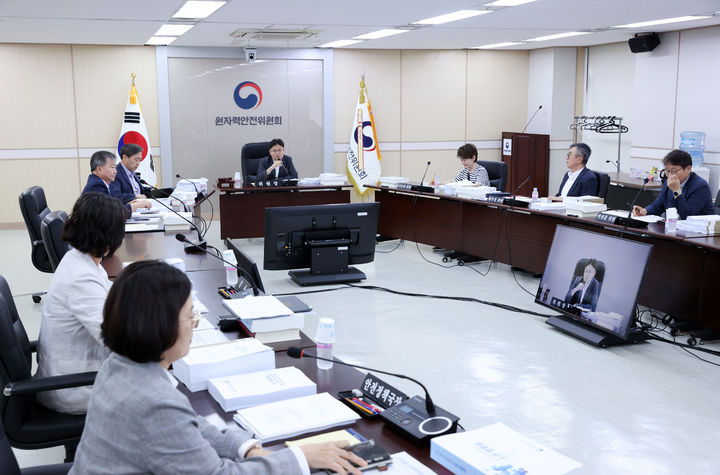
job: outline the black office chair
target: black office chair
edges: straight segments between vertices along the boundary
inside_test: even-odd
[[[61,260],[69,248],[68,244],[61,239],[63,228],[68,215],[65,211],[52,211],[41,221],[41,236],[52,267],[53,272],[56,270]]]
[[[58,464],[29,467],[21,470],[7,438],[1,420],[0,421],[0,473],[4,475],[66,475],[72,466],[71,463]]]
[[[269,156],[269,142],[255,142],[253,143],[246,143],[241,150],[241,163],[244,185],[246,186],[257,181],[256,175],[261,159]]]
[[[610,181],[610,177],[607,173],[591,170],[595,175],[598,181],[598,192],[597,196],[606,199],[609,188]]]
[[[490,182],[490,186],[496,187],[497,191],[504,192],[507,185],[507,163],[500,161],[482,161],[478,160],[477,163],[482,166],[487,170]]]
[[[28,188],[21,193],[19,197],[19,201],[21,212],[29,234],[31,242],[31,260],[36,269],[40,270],[41,272],[52,273],[53,269],[43,243],[42,240],[40,223],[45,216],[50,213],[43,188],[39,186],[34,186]],[[32,294],[32,298],[35,303],[39,303],[44,292],[36,292]]]
[[[16,308],[10,289],[4,277],[0,275],[0,380],[3,390],[0,400],[0,413],[8,441],[14,447],[22,449],[36,449],[64,445],[66,450],[66,462],[72,461],[84,427],[85,415],[68,415],[51,410],[36,402],[36,393],[45,391],[84,386],[93,384],[96,372],[89,372],[42,378],[32,378],[32,352],[37,351],[37,342],[29,340]]]
[[[716,193],[716,198],[714,204],[715,210],[715,214],[720,214],[720,191],[719,189],[717,195]]]

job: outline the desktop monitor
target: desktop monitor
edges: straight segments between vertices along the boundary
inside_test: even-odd
[[[636,302],[652,249],[651,245],[570,227],[557,225],[543,275],[536,295],[535,302],[560,312],[561,316],[548,318],[547,323],[578,338],[602,347],[645,338],[638,332],[633,332]]]
[[[241,290],[252,288],[252,284],[248,279],[252,279],[260,292],[265,293],[264,287],[257,265],[239,246],[236,242],[229,238],[225,238],[225,243],[227,248],[232,250],[236,258],[238,269],[238,288]]]
[[[347,264],[358,264],[372,262],[374,257],[379,209],[379,202],[366,203],[336,204],[266,208],[265,220],[264,269],[269,270],[300,269],[310,269],[301,271],[297,270],[289,272],[290,278],[300,285],[310,285],[357,281],[365,279],[365,274]]]

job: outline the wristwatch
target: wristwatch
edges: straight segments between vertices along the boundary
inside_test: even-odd
[[[682,193],[683,192],[679,192],[675,191],[674,190],[673,195],[675,199],[679,197]]]

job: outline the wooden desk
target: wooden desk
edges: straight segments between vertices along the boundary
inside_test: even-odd
[[[605,201],[609,209],[628,209],[629,207],[627,203],[631,203],[642,187],[643,181],[638,178],[633,178],[630,174],[621,172],[608,173],[610,177],[610,184],[607,196]],[[648,206],[657,197],[662,186],[662,184],[658,179],[647,183],[645,190],[640,193],[637,200],[637,205],[644,207]]]
[[[265,208],[272,207],[327,204],[336,203],[349,203],[351,184],[341,186],[307,186],[220,188],[220,220],[221,238],[239,238],[264,237],[264,228]]]
[[[602,224],[590,219],[575,218],[559,213],[534,211],[439,195],[391,190],[386,188],[370,187],[375,189],[375,200],[381,203],[378,233],[389,237],[402,238],[454,250],[504,263],[538,273],[543,272],[557,224],[562,224],[614,236],[623,229],[618,226]],[[641,288],[638,303],[685,320],[695,321],[707,328],[720,331],[720,301],[714,293],[720,284],[720,237],[704,237],[680,232],[676,235],[665,235],[663,224],[652,224],[646,229],[626,229],[621,237],[654,245],[645,279]]]

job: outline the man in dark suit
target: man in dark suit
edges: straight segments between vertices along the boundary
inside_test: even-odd
[[[589,260],[583,271],[583,275],[573,277],[568,291],[565,297],[565,302],[569,304],[578,306],[586,310],[594,311],[596,310],[600,289],[600,283],[595,278],[597,270],[598,264],[594,258]]]
[[[684,220],[689,216],[702,215],[711,215],[715,213],[712,201],[712,195],[708,183],[701,177],[692,172],[692,158],[689,153],[679,150],[673,150],[664,157],[663,162],[667,178],[654,202],[645,208],[635,205],[633,211],[633,215],[642,216],[647,214],[658,215],[663,213],[669,208],[677,208],[679,219]]]
[[[114,154],[107,151],[97,151],[91,156],[90,163],[91,173],[83,190],[82,194],[93,192],[100,192],[118,198],[119,193],[119,189],[115,181],[117,173]],[[151,208],[150,202],[146,200],[141,200],[136,199],[124,204],[129,214],[139,208]]]
[[[564,176],[558,192],[554,198],[554,201],[560,201],[567,196],[587,196],[585,195],[597,196],[598,190],[598,181],[596,175],[586,167],[591,151],[590,147],[584,143],[576,143],[571,145],[570,149],[566,157],[566,164],[569,170]]]
[[[269,156],[262,159],[259,163],[257,174],[257,181],[274,180],[279,180],[298,179],[298,174],[290,156],[284,154],[284,142],[280,139],[274,139],[269,142]]]
[[[136,199],[146,199],[149,194],[143,186],[135,173],[142,159],[143,150],[140,146],[130,143],[124,145],[120,151],[121,161],[117,166],[117,174],[115,182],[118,189],[116,197],[120,199],[124,203],[128,203]]]

